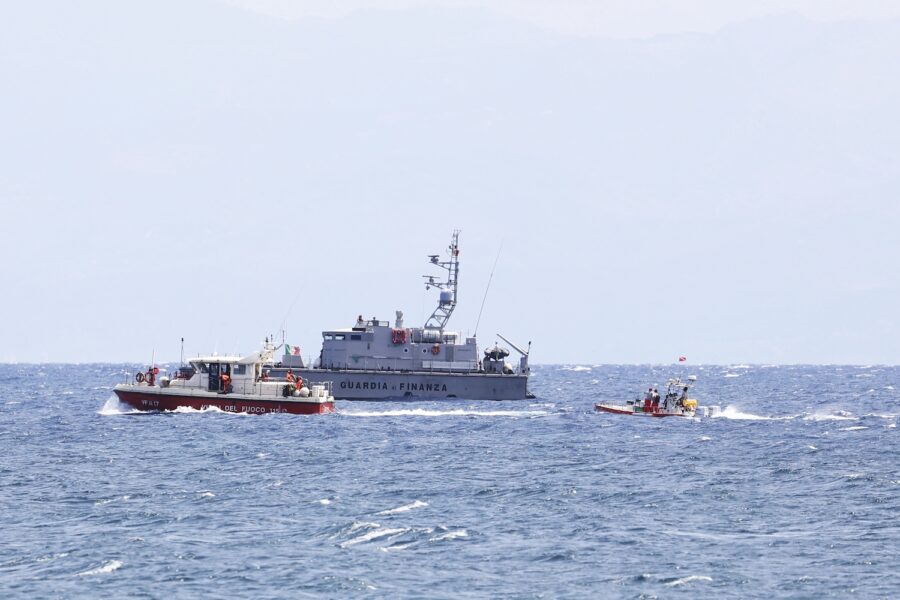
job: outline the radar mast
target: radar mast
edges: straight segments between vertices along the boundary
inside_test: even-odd
[[[441,261],[439,255],[429,255],[430,263],[448,271],[446,281],[436,281],[435,276],[423,275],[426,279],[426,289],[433,287],[441,289],[438,305],[425,323],[424,329],[437,329],[443,331],[456,305],[459,267],[458,258],[459,253],[458,244],[458,237],[461,230],[454,230],[448,250],[449,260]]]

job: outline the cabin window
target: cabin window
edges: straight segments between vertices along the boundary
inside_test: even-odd
[[[334,340],[342,341],[345,340],[345,335],[343,334],[335,334],[334,336]]]
[[[245,375],[246,373],[246,365],[242,364],[237,364],[233,366],[232,374],[237,375]]]
[[[201,373],[208,373],[208,364],[206,363],[201,363],[200,365],[200,369]]]
[[[361,335],[357,334],[353,335],[352,334],[350,339],[353,341],[361,341]]]
[[[329,341],[333,340],[334,338],[334,336],[330,334],[324,334],[324,340]]]
[[[408,348],[404,348],[403,351],[406,353],[408,353],[409,349]]]

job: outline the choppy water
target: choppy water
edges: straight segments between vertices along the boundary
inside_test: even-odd
[[[0,596],[7,597],[461,597],[897,597],[900,593],[900,466],[897,462],[900,367],[710,367],[680,370],[700,376],[694,395],[703,403],[728,407],[721,418],[700,420],[635,418],[593,413],[593,402],[629,399],[651,382],[660,384],[678,368],[601,366],[535,367],[532,385],[538,400],[517,402],[338,403],[338,414],[242,416],[214,411],[170,414],[127,414],[110,400],[123,365],[0,365]]]

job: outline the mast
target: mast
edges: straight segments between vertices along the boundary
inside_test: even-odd
[[[459,252],[458,245],[458,238],[460,230],[453,230],[451,242],[448,248],[449,260],[439,260],[439,255],[429,255],[430,263],[447,271],[446,281],[436,281],[435,276],[423,275],[427,280],[425,284],[427,289],[434,287],[440,289],[439,301],[437,306],[424,325],[424,329],[437,329],[443,331],[456,305],[457,297],[459,264],[458,259]]]

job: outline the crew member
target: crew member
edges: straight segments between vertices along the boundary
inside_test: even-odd
[[[230,388],[231,378],[228,373],[223,373],[220,375],[221,387],[221,392],[226,394],[230,392]]]
[[[650,412],[652,407],[652,401],[653,397],[652,390],[651,386],[646,393],[644,399],[644,409],[643,407],[644,412]]]
[[[293,373],[292,369],[289,368],[286,375],[286,380],[290,383],[291,383],[295,382],[295,377]]]
[[[677,406],[682,407],[684,403],[684,402],[688,397],[688,386],[684,386],[683,391],[681,396],[678,400],[677,402]]]
[[[653,408],[654,412],[658,412],[659,408],[660,400],[660,395],[657,389],[653,388],[652,399]]]

